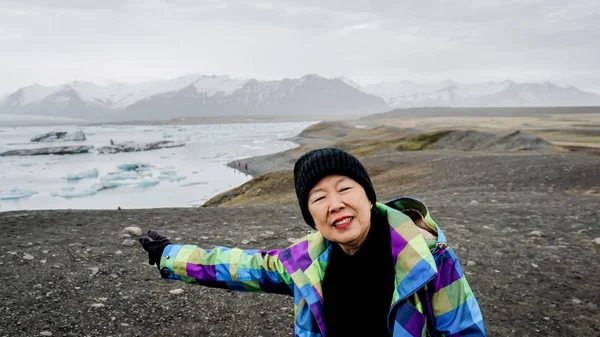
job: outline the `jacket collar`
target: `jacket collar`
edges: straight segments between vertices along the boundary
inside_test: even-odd
[[[427,223],[438,230],[438,243],[436,247],[445,242],[445,237],[430,216],[425,206],[414,199],[406,198],[398,198],[386,204],[376,203],[375,210],[387,218],[390,228],[390,237],[392,253],[395,265],[395,287],[392,304],[404,299],[419,289],[436,275],[437,269],[432,255],[424,239],[410,218],[400,211],[403,209],[421,205],[425,210],[424,217]],[[308,235],[298,242],[284,250],[280,254],[280,260],[291,276],[294,283],[301,293],[314,316],[323,334],[325,330],[323,310],[322,282],[324,278],[324,273],[329,261],[329,255],[331,251],[331,243],[323,237],[320,233],[316,232]],[[408,206],[408,201],[415,202]]]
[[[412,220],[399,209],[385,204],[377,203],[376,207],[379,212],[386,217],[390,226],[390,237],[392,254],[395,265],[395,290],[393,296],[393,303],[403,299],[415,292],[423,286],[437,274],[437,268],[432,254],[425,240]],[[439,230],[433,221],[428,221],[429,215],[425,216],[426,222],[431,226],[438,229],[438,245],[440,241]]]

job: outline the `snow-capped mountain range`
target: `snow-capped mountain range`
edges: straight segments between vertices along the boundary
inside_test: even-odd
[[[52,87],[36,84],[22,88],[0,98],[0,113],[9,114],[53,116],[91,120],[139,120],[170,119],[176,117],[193,117],[233,115],[295,115],[318,116],[364,115],[386,111],[400,107],[444,106],[465,107],[575,106],[600,105],[600,95],[582,91],[572,86],[559,86],[549,82],[521,84],[509,81],[474,84],[462,84],[451,81],[429,84],[417,84],[407,81],[362,86],[344,77],[328,79],[317,75],[307,75],[300,78],[266,81],[218,76],[189,75],[172,79],[133,84],[117,83],[103,86],[88,82],[78,81]]]
[[[427,107],[438,106],[461,107],[531,107],[554,106],[581,106],[600,105],[600,95],[583,91],[573,86],[560,86],[550,82],[538,83],[517,83],[510,81],[469,84],[462,84],[449,80],[431,84],[417,84],[407,81],[392,83],[380,83],[361,87],[361,90],[384,98],[388,104],[396,108],[409,107]]]

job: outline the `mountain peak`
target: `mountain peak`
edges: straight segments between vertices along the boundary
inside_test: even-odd
[[[356,89],[360,89],[361,86],[355,82],[348,78],[344,76],[340,76],[342,77],[336,77],[332,79],[338,80]]]
[[[531,106],[571,106],[594,105],[600,104],[600,95],[584,92],[573,86],[559,86],[549,81],[538,83],[518,83],[508,80],[500,82],[492,82],[469,84],[464,84],[448,79],[442,82],[431,84],[412,84],[398,82],[394,84],[381,83],[362,87],[364,91],[384,98],[391,105],[395,107],[451,106],[456,107],[508,107]]]
[[[156,117],[182,109],[193,115],[195,110],[187,105],[192,104],[201,106],[207,104],[216,107],[211,113],[227,113],[231,111],[246,111],[250,105],[255,113],[261,113],[261,109],[269,109],[280,106],[279,110],[288,112],[311,106],[316,111],[328,111],[313,104],[326,104],[333,111],[343,106],[333,98],[349,103],[355,101],[356,107],[346,105],[345,110],[356,113],[364,103],[368,102],[369,112],[390,107],[455,106],[507,106],[600,105],[600,95],[582,91],[573,86],[557,85],[549,81],[537,83],[518,83],[510,81],[464,84],[448,79],[430,84],[414,83],[405,79],[398,82],[384,82],[362,86],[345,77],[326,78],[317,74],[309,73],[297,78],[263,81],[252,78],[233,78],[228,75],[204,74],[195,73],[169,79],[144,82],[135,84],[111,83],[104,85],[79,80],[55,86],[46,86],[36,83],[19,89],[11,94],[4,96],[0,102],[0,112],[28,111],[35,105],[40,113],[54,109],[50,105],[70,100],[70,106],[75,112],[76,102],[105,111],[129,110],[132,106],[138,108],[143,101],[145,109],[155,111]],[[144,117],[144,110],[139,110],[139,117]]]
[[[315,74],[306,74],[299,79],[304,80],[316,80],[314,79],[321,80],[325,80],[327,79],[319,75]]]

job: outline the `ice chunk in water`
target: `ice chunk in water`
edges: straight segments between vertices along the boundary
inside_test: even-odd
[[[182,176],[177,176],[177,173],[173,171],[162,171],[157,179],[165,181],[175,182],[186,179],[188,177]]]
[[[202,181],[195,181],[197,182],[192,182],[186,183],[179,185],[182,187],[186,187],[195,185],[208,184],[208,182]]]
[[[115,182],[117,181],[104,180],[104,178],[101,178],[99,183],[97,183],[97,190],[99,191],[105,189],[115,188],[119,186],[119,183]]]
[[[142,178],[147,177],[152,177],[153,175],[154,174],[150,171],[148,170],[146,171],[138,171],[138,176]]]
[[[107,175],[102,177],[103,180],[107,181],[126,180],[132,179],[136,179],[138,178],[138,174],[134,171],[120,171],[122,172],[110,173]]]
[[[161,172],[160,170],[160,175],[163,176],[172,176],[177,174],[178,173],[174,170],[162,170]]]
[[[120,179],[112,180],[105,178],[107,177],[102,177],[99,184],[98,185],[102,187],[99,189],[104,189],[115,188],[120,186],[124,186],[134,184],[137,182],[133,179],[124,179],[118,180]]]
[[[75,133],[66,135],[65,140],[76,141],[82,141],[86,140],[86,137],[82,130],[77,130]]]
[[[67,199],[72,198],[76,198],[94,195],[98,191],[92,188],[85,188],[87,189],[77,190],[72,190],[64,189],[59,192],[57,192],[51,193],[52,196],[65,198]]]
[[[110,173],[107,175],[100,178],[102,188],[100,189],[111,188],[121,186],[128,186],[141,187],[141,188],[153,186],[161,182],[159,179],[153,178],[155,171],[150,169],[152,166],[148,164],[136,163],[121,164],[118,167],[121,171]]]
[[[133,171],[146,170],[150,168],[151,166],[152,165],[141,163],[129,163],[127,164],[123,164],[118,166],[119,169],[123,171]]]
[[[62,187],[60,191],[52,193],[50,194],[55,197],[70,198],[77,198],[95,195],[99,191],[110,188],[117,187],[118,185],[111,181],[107,182],[101,179],[99,183],[94,183],[88,187],[77,189],[73,186],[68,186]]]
[[[1,189],[0,190],[0,200],[9,200],[25,198],[38,193],[38,191],[29,190],[21,189],[15,187],[7,190]]]
[[[157,180],[142,180],[136,184],[136,187],[142,188],[149,187],[156,185],[161,181]]]
[[[99,173],[99,171],[95,168],[93,169],[74,174],[67,174],[65,178],[68,180],[79,180],[87,178],[94,178],[98,177]]]

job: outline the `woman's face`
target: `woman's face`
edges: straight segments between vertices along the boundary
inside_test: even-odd
[[[339,243],[346,254],[353,255],[362,245],[365,241],[370,228],[371,210],[372,205],[368,198],[364,189],[359,183],[348,177],[340,175],[331,175],[323,178],[310,190],[308,200],[308,208],[318,230],[328,240]]]

